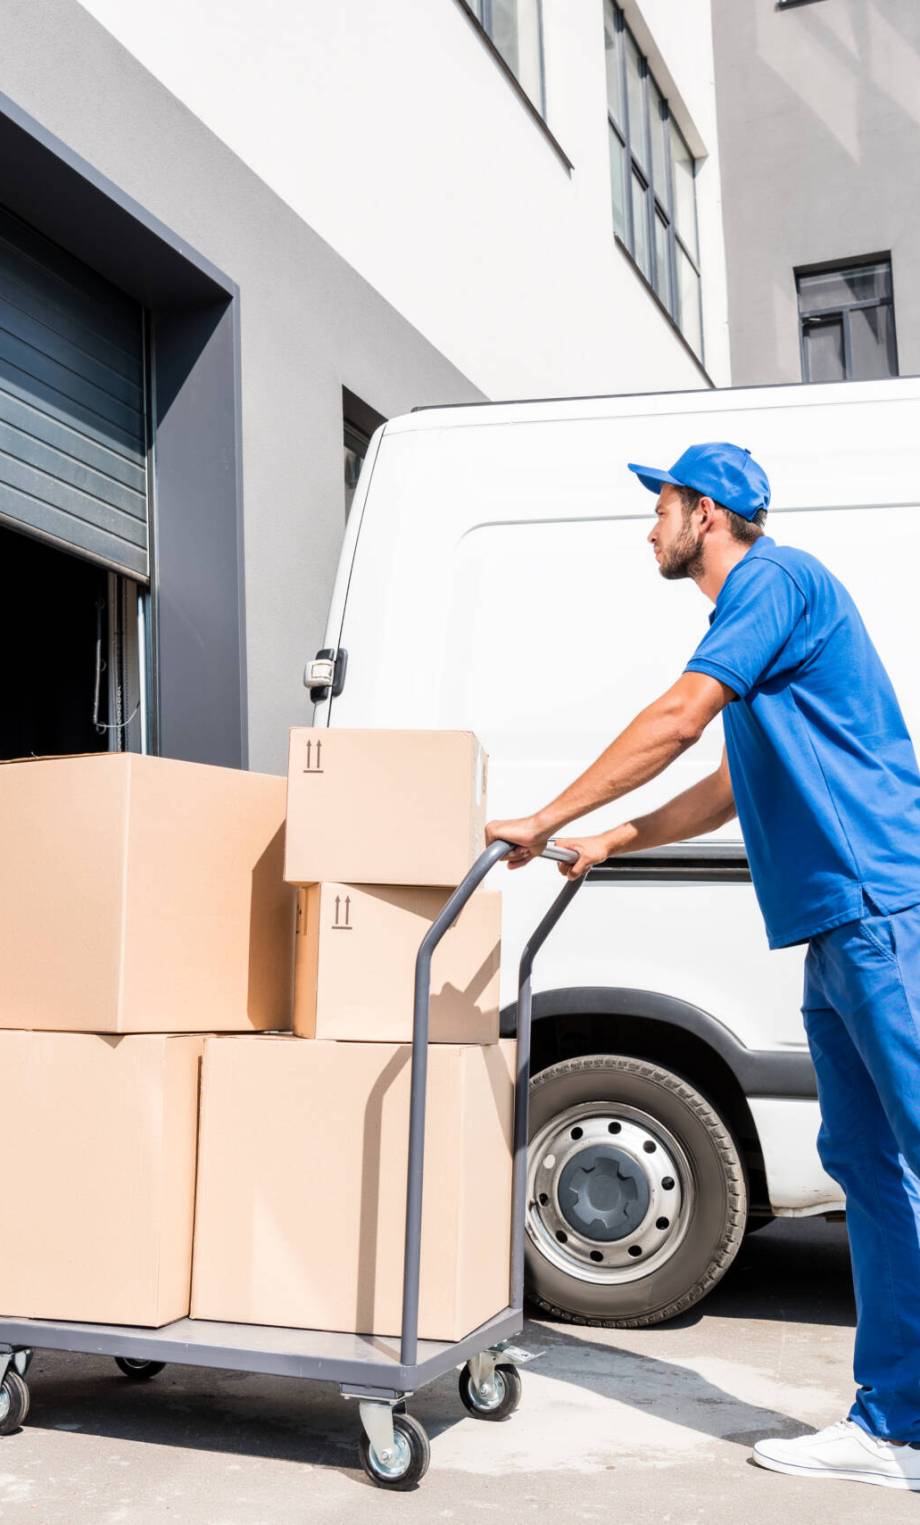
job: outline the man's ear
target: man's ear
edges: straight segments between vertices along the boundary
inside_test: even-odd
[[[702,528],[706,528],[715,523],[715,514],[717,506],[713,499],[704,495],[699,500],[697,507],[703,512],[703,519]]]

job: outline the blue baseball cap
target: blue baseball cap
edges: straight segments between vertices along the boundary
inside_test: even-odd
[[[749,450],[724,442],[709,442],[689,447],[668,471],[629,463],[629,467],[647,489],[657,494],[663,484],[689,487],[750,521],[760,509],[768,509],[771,495],[768,478],[762,467],[752,458]]]

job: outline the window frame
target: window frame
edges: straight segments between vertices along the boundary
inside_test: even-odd
[[[885,307],[890,308],[895,369],[894,376],[900,374],[894,303],[893,271],[890,253],[856,258],[813,266],[796,267],[794,271],[799,332],[800,365],[803,384],[829,384],[815,381],[808,375],[808,358],[805,340],[807,328],[819,326],[830,321],[840,321],[842,330],[844,358],[844,381],[858,381],[867,379],[852,375],[852,342],[849,316],[854,311]],[[824,274],[840,274],[878,267],[887,266],[889,277],[889,295],[841,303],[809,313],[803,313],[801,305],[801,280]]]
[[[701,262],[699,255],[699,224],[695,185],[693,201],[694,231],[697,253],[693,254],[677,228],[675,178],[672,148],[672,127],[680,136],[694,165],[694,182],[696,175],[696,161],[670,106],[616,0],[605,0],[605,10],[612,15],[616,39],[616,55],[622,123],[613,114],[607,89],[608,154],[610,149],[609,133],[617,140],[625,158],[625,188],[623,215],[626,229],[625,240],[614,230],[616,239],[643,277],[701,365],[705,367],[705,341],[703,331]],[[699,351],[692,345],[682,319],[678,263],[678,247],[688,261],[699,283]],[[627,50],[629,38],[637,55],[642,118],[638,133],[634,133],[630,117]],[[644,201],[649,270],[648,276],[636,256],[636,235],[633,176],[640,182]],[[661,189],[655,185],[652,115],[657,100],[661,102],[665,183]],[[667,279],[659,283],[656,219],[663,221],[667,237]],[[640,143],[644,159],[638,157],[635,145]],[[670,294],[670,302],[665,300],[659,286]]]
[[[507,62],[490,35],[473,6],[478,0],[454,0],[479,38],[526,108],[569,175],[573,173],[574,165],[550,127],[546,116],[546,89],[543,8],[543,0],[537,0],[540,32],[540,63],[542,107],[538,107]]]
[[[533,0],[537,18],[539,45],[539,100],[533,100],[514,70],[504,57],[494,40],[493,27],[493,8],[496,0],[466,0],[471,13],[503,60],[512,75],[544,120],[546,116],[546,93],[543,0]]]

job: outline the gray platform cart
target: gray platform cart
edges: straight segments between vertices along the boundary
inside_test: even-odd
[[[459,1397],[470,1414],[482,1420],[502,1420],[517,1408],[522,1390],[517,1363],[527,1357],[510,1343],[523,1327],[524,1270],[532,965],[536,954],[583,881],[568,880],[525,946],[520,960],[514,1117],[510,1305],[457,1343],[418,1339],[418,1316],[431,961],[434,949],[492,867],[514,849],[500,840],[484,850],[429,929],[416,956],[404,1274],[401,1337],[391,1339],[183,1318],[159,1329],[34,1319],[0,1319],[0,1436],[20,1428],[28,1413],[29,1391],[26,1378],[33,1350],[44,1349],[112,1356],[127,1378],[144,1382],[172,1363],[317,1380],[337,1385],[343,1397],[357,1401],[362,1428],[359,1442],[361,1464],[374,1483],[388,1489],[408,1489],[423,1478],[430,1460],[428,1437],[420,1423],[406,1412],[406,1398],[422,1387],[460,1366]],[[549,846],[542,856],[564,862],[575,861],[575,853]]]

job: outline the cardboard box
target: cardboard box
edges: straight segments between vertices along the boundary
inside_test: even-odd
[[[201,1037],[149,1035],[123,1037],[0,1031],[0,1072],[7,1157],[2,1185],[3,1243],[0,1255],[0,1315],[159,1326],[189,1313]]]
[[[205,1043],[192,1299],[192,1317],[380,1335],[400,1333],[411,1047],[375,1043],[303,1042],[293,1037],[226,1037]],[[419,1326],[422,1338],[458,1339],[507,1306],[509,1295],[513,1043],[490,1046],[437,1045],[430,1048]]]
[[[295,947],[294,1031],[303,1038],[409,1043],[412,1039],[415,960],[422,940],[452,891],[439,888],[326,883],[299,890]],[[477,891],[434,951],[429,1009],[430,1042],[496,1044],[499,1037],[499,1000],[501,895]]]
[[[304,885],[320,881],[456,887],[484,847],[487,756],[472,732],[358,730],[299,727],[290,731],[285,877],[290,883]]]
[[[285,780],[277,777],[131,754],[100,754],[0,764],[0,968],[0,1027],[118,1033],[290,1029],[294,898],[282,875]]]

